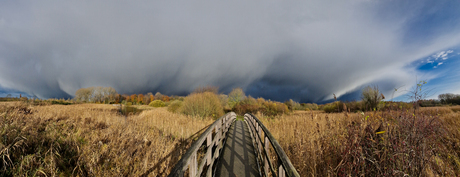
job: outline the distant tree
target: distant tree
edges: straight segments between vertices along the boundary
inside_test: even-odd
[[[98,86],[100,87],[95,87],[94,90],[93,94],[94,102],[99,103],[103,102],[104,95],[103,92],[103,87]]]
[[[364,88],[362,92],[362,99],[367,108],[371,109],[377,109],[377,107],[381,100],[385,98],[384,97],[382,93],[380,93],[378,86],[372,86],[374,87],[368,86]]]
[[[159,92],[158,91],[155,95],[155,100],[163,100],[163,95]]]
[[[460,96],[459,94],[445,93],[446,94],[442,94],[438,95],[438,97],[441,103],[444,104],[455,104],[460,105]]]
[[[121,102],[122,100],[122,96],[121,95],[117,93],[115,96],[115,104],[117,104]]]
[[[163,101],[165,102],[169,102],[170,100],[169,96],[163,96]]]
[[[140,104],[143,104],[144,96],[143,94],[139,94],[138,97],[137,101],[139,105]]]
[[[84,96],[85,88],[82,88],[78,89],[75,93],[75,98],[74,96],[75,101],[79,102],[83,102],[87,100],[84,99]]]
[[[221,102],[221,104],[223,108],[227,108],[228,106],[228,96],[224,94],[220,94],[219,97],[219,98]]]
[[[130,96],[125,94],[122,95],[122,96],[126,102],[130,102],[131,100],[130,101]]]
[[[229,93],[228,98],[229,102],[229,106],[232,108],[239,102],[241,101],[246,97],[245,94],[241,88],[235,88]]]
[[[135,102],[137,102],[137,95],[136,94],[132,94],[130,97],[131,103],[132,101],[134,105]]]
[[[5,97],[10,98],[13,96],[11,94],[6,94],[8,95]]]
[[[90,88],[81,88],[76,91],[75,96],[75,101],[80,102],[90,102],[94,101],[93,96],[94,88],[92,87],[88,87]]]
[[[115,102],[117,94],[118,94],[114,88],[110,87],[105,87],[104,90],[104,96],[106,101],[107,99],[107,103],[111,103]]]
[[[150,92],[146,94],[143,99],[143,104],[148,104],[152,101],[154,100],[151,100],[151,96],[152,96],[154,95]]]
[[[149,96],[150,98],[150,102],[155,100],[155,98],[153,94]]]
[[[219,89],[219,87],[213,86],[208,85],[208,86],[201,87],[201,86],[196,88],[193,92],[194,93],[200,93],[209,92],[217,94]]]

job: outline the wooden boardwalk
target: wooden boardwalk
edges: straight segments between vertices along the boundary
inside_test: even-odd
[[[259,176],[259,171],[257,165],[256,157],[250,133],[246,123],[240,120],[236,120],[232,125],[229,130],[227,139],[223,149],[222,155],[217,163],[217,167],[215,176],[245,177]]]
[[[277,141],[263,124],[253,115],[249,113],[244,115],[244,121],[238,120],[235,112],[230,112],[218,119],[204,131],[201,135],[190,147],[171,171],[168,177],[182,177],[185,175],[192,177],[200,176],[251,177],[261,176],[300,177],[296,170],[283,150]]]

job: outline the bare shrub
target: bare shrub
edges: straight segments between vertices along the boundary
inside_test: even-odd
[[[228,98],[228,106],[229,104],[230,108],[232,108],[238,103],[244,99],[246,98],[244,91],[240,88],[235,88],[229,93]]]
[[[374,87],[368,86],[364,88],[362,92],[362,99],[367,109],[370,110],[377,109],[377,107],[381,100],[384,99],[383,94],[380,93],[378,86],[372,86]]]

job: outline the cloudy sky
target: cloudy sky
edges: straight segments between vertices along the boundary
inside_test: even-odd
[[[29,1],[1,0],[0,5],[0,95],[22,93],[43,98],[58,97],[72,97],[78,88],[94,86],[112,86],[120,93],[136,93],[159,92],[170,95],[185,95],[199,86],[212,85],[219,86],[221,92],[228,93],[232,88],[241,87],[249,95],[283,101],[290,98],[303,102],[320,102],[331,99],[334,93],[342,99],[359,99],[359,91],[366,85],[378,85],[385,95],[404,101],[404,90],[409,90],[417,80],[427,80],[427,88],[433,89],[433,95],[447,92],[460,94],[460,1],[444,0],[324,0],[284,1],[266,0],[244,1],[240,0],[228,1],[102,1]]]

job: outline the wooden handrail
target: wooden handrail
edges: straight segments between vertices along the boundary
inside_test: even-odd
[[[213,124],[209,126],[206,130],[191,146],[174,167],[168,177],[182,177],[187,170],[189,170],[189,176],[192,177],[201,176],[201,175],[206,166],[207,168],[206,176],[211,176],[214,162],[219,156],[221,152],[219,151],[222,149],[225,136],[232,123],[236,120],[236,115],[234,112],[230,112],[216,120]],[[204,157],[199,165],[197,155],[199,149],[204,143],[206,139],[207,148]],[[213,152],[213,148],[217,148]],[[216,134],[213,137],[213,132]]]
[[[300,177],[300,176],[294,167],[282,148],[266,127],[262,123],[261,121],[256,118],[253,114],[249,113],[245,115],[245,122],[249,125],[255,147],[253,148],[257,149],[257,155],[261,160],[264,167],[264,175],[269,176],[269,169],[271,172],[272,176],[276,176],[276,172],[273,165],[272,161],[270,160],[270,156],[269,145],[271,144],[277,156],[278,160],[280,164],[278,168],[278,176],[282,177],[286,176],[291,177]],[[264,147],[262,152],[262,146]]]

